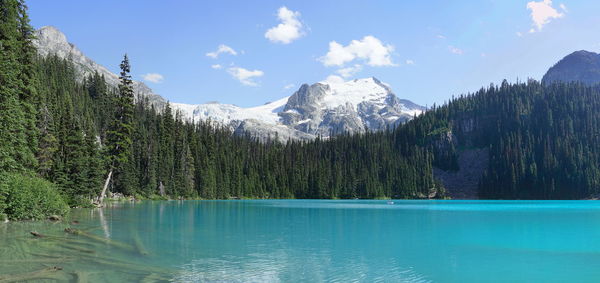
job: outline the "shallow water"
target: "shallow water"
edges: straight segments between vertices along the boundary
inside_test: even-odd
[[[18,223],[0,224],[0,279],[19,274],[30,274],[48,267],[59,266],[62,270],[48,272],[46,277],[61,280],[100,282],[139,281],[266,282],[594,282],[600,278],[600,201],[399,201],[259,200],[249,201],[174,201],[130,203],[117,203],[103,209],[82,209],[72,211],[70,219],[57,223]],[[64,233],[66,226],[83,231],[80,235]],[[28,233],[34,230],[47,236],[43,238],[35,238]],[[78,220],[80,224],[70,224],[70,220]]]

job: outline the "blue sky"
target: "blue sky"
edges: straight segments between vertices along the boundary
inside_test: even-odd
[[[327,1],[202,1],[114,0],[92,1],[58,0],[28,0],[31,22],[37,28],[48,25],[57,27],[88,56],[116,73],[123,53],[130,54],[134,79],[143,80],[158,93],[173,102],[196,103],[216,101],[244,106],[256,106],[291,94],[303,83],[313,83],[329,78],[339,80],[343,73],[345,80],[374,76],[389,84],[397,95],[423,105],[440,104],[452,96],[476,90],[493,82],[524,80],[528,78],[540,79],[548,68],[570,52],[583,49],[596,52],[600,51],[600,19],[597,15],[600,5],[599,1],[500,1],[355,1],[351,0]],[[215,54],[222,44],[221,53]]]

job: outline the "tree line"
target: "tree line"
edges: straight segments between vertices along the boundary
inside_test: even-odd
[[[45,131],[51,142],[39,147],[41,151],[52,153],[49,166],[37,169],[48,179],[60,185],[68,195],[90,199],[97,195],[107,172],[115,172],[109,183],[109,190],[144,197],[164,195],[173,198],[328,198],[426,197],[437,188],[441,195],[441,188],[434,182],[431,164],[433,155],[421,147],[407,143],[403,145],[383,137],[391,135],[392,130],[362,135],[342,135],[330,140],[319,139],[309,142],[290,141],[286,143],[271,141],[262,142],[250,136],[236,136],[228,129],[207,121],[187,121],[168,104],[162,109],[155,109],[145,97],[138,96],[134,103],[130,89],[122,85],[117,89],[112,89],[101,75],[95,74],[78,83],[77,74],[70,62],[52,56],[38,59],[38,63],[42,92],[49,98],[43,103],[51,109],[52,117],[44,119],[54,122]]]
[[[23,0],[0,0],[0,174],[9,174],[13,185],[0,184],[0,214],[7,214],[7,205],[17,189],[9,189],[16,184],[44,184],[72,206],[88,205],[106,190],[143,198],[193,198],[216,199],[239,198],[440,198],[447,196],[443,186],[434,176],[433,169],[460,170],[457,158],[462,151],[471,148],[488,148],[490,162],[479,182],[479,193],[482,198],[568,199],[594,197],[600,192],[600,127],[600,89],[576,83],[545,85],[533,80],[484,88],[474,93],[458,96],[395,128],[355,135],[343,134],[327,139],[318,138],[312,141],[261,141],[249,135],[235,135],[226,127],[206,121],[187,121],[168,104],[158,109],[145,97],[134,94],[127,55],[122,59],[119,87],[110,86],[102,75],[95,73],[82,79],[73,63],[55,56],[39,57],[32,43],[34,31],[29,24],[26,7]]]

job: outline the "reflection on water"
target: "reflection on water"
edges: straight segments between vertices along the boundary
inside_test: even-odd
[[[104,216],[104,208],[99,208],[101,209],[97,209],[91,210],[92,213],[97,212],[99,217],[99,221],[103,231],[106,238],[110,238],[110,231],[108,225],[108,224]]]
[[[0,282],[8,276],[27,279],[86,280],[93,282],[145,281],[270,282],[367,282],[564,281],[594,281],[600,274],[600,206],[596,202],[582,201],[538,202],[514,201],[362,201],[257,200],[253,201],[172,201],[111,204],[108,208],[74,210],[69,219],[58,223],[41,222],[0,224]],[[41,232],[46,237],[34,238],[29,231]],[[76,233],[65,233],[65,228],[76,228]],[[71,224],[71,220],[78,220],[80,224]],[[49,269],[56,266],[62,270]]]

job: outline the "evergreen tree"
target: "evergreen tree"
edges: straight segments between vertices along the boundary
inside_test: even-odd
[[[27,29],[30,29],[22,1],[12,0],[1,0],[0,5],[0,171],[20,171],[34,168],[36,164],[33,151],[36,145],[34,130],[35,121],[33,108],[30,104],[33,99],[34,90],[30,84],[29,71],[25,71],[30,65],[23,65],[30,53],[24,54],[23,50],[28,49],[31,44],[30,37],[24,38]]]
[[[104,196],[112,177],[113,173],[117,172],[115,179],[121,181],[120,185],[128,184],[128,180],[127,176],[132,143],[131,137],[133,129],[134,98],[133,85],[130,74],[130,67],[127,55],[125,55],[120,65],[121,72],[120,75],[119,93],[115,101],[116,109],[114,119],[107,134],[107,152],[109,160],[109,172],[103,189],[99,199],[101,205]]]

